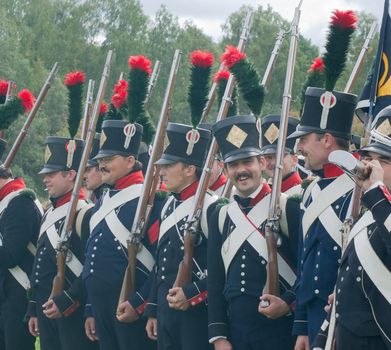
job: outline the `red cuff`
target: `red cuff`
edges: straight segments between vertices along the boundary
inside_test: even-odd
[[[67,317],[75,311],[80,305],[79,301],[77,301],[74,303],[63,312],[63,314],[66,318]]]
[[[386,186],[383,184],[379,186],[382,191],[387,199],[388,199],[389,202],[391,202],[391,195],[388,190]]]
[[[191,306],[195,306],[204,301],[207,299],[207,291],[205,291],[201,293],[188,300]]]
[[[135,309],[136,313],[140,315],[143,314],[148,301],[146,299],[146,301]]]

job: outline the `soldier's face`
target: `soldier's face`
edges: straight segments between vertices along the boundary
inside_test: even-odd
[[[86,185],[86,189],[90,191],[92,191],[96,189],[100,186],[102,185],[102,174],[97,166],[92,166],[94,167],[87,167],[84,176],[84,180]]]
[[[135,157],[131,156],[126,157],[118,155],[115,155],[103,158],[98,160],[99,165],[99,169],[102,175],[102,182],[110,185],[114,185],[117,180],[125,176],[130,173],[134,166],[135,162]]]
[[[314,133],[310,133],[301,137],[297,145],[297,152],[302,154],[304,156],[305,164],[305,168],[311,170],[318,170],[322,169],[324,164],[328,163],[328,154],[331,152],[328,148],[327,139],[318,135]]]
[[[226,164],[227,175],[232,183],[237,189],[240,194],[245,197],[249,196],[253,192],[261,185],[262,181],[262,172],[265,168],[265,160],[263,156],[257,157],[251,157],[231,162]]]
[[[215,159],[213,163],[211,174],[209,181],[209,186],[212,186],[217,180],[221,174],[224,166],[224,163],[219,161],[220,160]]]
[[[69,171],[60,171],[47,174],[43,174],[43,181],[48,193],[51,198],[57,198],[67,193],[72,190],[74,184],[74,180],[76,176],[76,172],[73,170]]]
[[[383,156],[373,152],[366,152],[366,154],[362,156],[362,159],[369,162],[369,161],[374,160],[378,160],[380,164],[384,171],[384,176],[383,181],[386,186],[390,191],[391,189],[391,158]]]
[[[187,165],[180,162],[166,165],[161,165],[160,174],[168,190],[175,193],[179,193],[185,188],[191,184],[196,180],[196,170],[195,166],[191,165]]]
[[[298,160],[297,155],[287,153],[287,154],[284,155],[283,162],[282,177],[284,177],[294,170],[294,166],[297,164]],[[275,167],[276,161],[276,154],[265,154],[264,156],[266,163],[265,169],[264,172],[269,178],[273,178],[274,174]]]

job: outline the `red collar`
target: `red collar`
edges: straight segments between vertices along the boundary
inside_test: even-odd
[[[69,202],[70,202],[72,195],[72,191],[70,191],[65,194],[64,195],[57,198],[51,199],[52,203],[54,208],[57,208]],[[86,198],[83,188],[80,189],[79,198],[81,200],[85,200]]]
[[[219,188],[227,183],[227,177],[222,173],[214,183],[209,187],[211,189],[209,190],[215,191]]]
[[[22,178],[17,178],[5,184],[0,190],[0,200],[2,200],[9,194],[15,191],[16,191],[27,188]]]
[[[330,163],[328,163],[323,166],[323,178],[334,178],[340,176],[344,173],[342,169],[335,165]]]
[[[298,172],[293,172],[286,178],[282,181],[281,188],[281,192],[285,192],[291,188],[302,183],[302,180]]]
[[[142,184],[144,181],[144,177],[141,170],[133,172],[117,180],[116,181],[114,187],[115,190],[121,190],[135,184]]]
[[[254,206],[259,202],[267,195],[271,193],[271,189],[269,185],[266,181],[263,181],[263,185],[261,190],[255,197],[251,199],[250,204],[250,206]]]
[[[196,192],[198,185],[198,181],[194,181],[191,185],[188,186],[180,192],[179,197],[181,201],[183,201],[189,198],[196,193]]]

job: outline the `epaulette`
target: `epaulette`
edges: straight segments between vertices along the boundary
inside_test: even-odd
[[[301,186],[303,190],[306,190],[309,185],[317,178],[313,176],[308,176],[308,177],[302,180]]]
[[[163,201],[165,200],[169,197],[170,193],[166,191],[156,191],[155,195],[155,199],[159,201]]]
[[[302,201],[303,197],[303,195],[301,194],[292,194],[294,195],[290,195],[288,198],[288,200],[292,200],[292,201],[300,203]],[[307,186],[308,188],[308,185]]]
[[[34,202],[37,198],[37,197],[36,193],[33,190],[29,189],[25,189],[21,191],[20,190],[19,195],[20,195],[24,196],[33,200]]]

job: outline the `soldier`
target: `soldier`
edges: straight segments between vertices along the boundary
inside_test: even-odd
[[[285,303],[273,320],[258,313],[259,300],[266,281],[266,270],[267,252],[265,240],[262,232],[267,218],[271,190],[267,182],[262,179],[262,172],[265,168],[266,163],[259,146],[260,137],[254,116],[235,116],[217,123],[213,128],[214,134],[222,154],[229,179],[236,187],[237,192],[232,203],[224,206],[219,206],[213,214],[209,230],[208,264],[209,340],[218,349],[288,349],[293,347],[294,341],[291,332],[293,318],[289,307],[295,299],[292,289],[295,279],[295,271],[289,266],[294,264],[289,238],[282,234],[282,244],[279,250],[280,262],[280,292]],[[282,226],[287,227],[286,220],[283,215]],[[266,301],[273,296],[264,296]]]
[[[100,133],[96,133],[93,143],[93,147],[87,163],[87,166],[85,171],[84,178],[85,186],[88,191],[91,191],[90,197],[95,203],[99,199],[106,190],[108,186],[102,182],[102,175],[99,170],[99,166],[98,162],[94,158],[97,154],[99,150]]]
[[[146,97],[136,88],[131,90],[133,102],[137,97],[138,106],[128,105],[129,110],[139,110],[140,114],[127,114],[128,120],[105,120],[102,125],[99,151],[95,157],[99,164],[99,169],[102,175],[102,181],[112,187],[97,203],[90,221],[91,236],[86,249],[86,262],[82,274],[87,290],[89,303],[86,309],[86,334],[92,340],[99,338],[100,350],[121,350],[131,348],[142,350],[153,348],[154,343],[147,338],[145,331],[145,321],[141,318],[149,291],[149,275],[155,262],[153,257],[157,239],[157,225],[151,225],[142,241],[142,248],[137,255],[137,264],[135,268],[135,292],[130,295],[129,299],[118,306],[122,283],[128,263],[127,241],[129,237],[144,179],[142,171],[142,165],[137,159],[143,132],[143,126],[134,121],[144,114],[143,104]],[[130,76],[143,76],[144,80],[139,77],[137,84],[130,82],[131,86],[147,85],[150,62],[143,56],[131,56],[129,62],[136,62],[135,66],[131,66]],[[149,222],[154,223],[156,214],[161,209],[156,202]]]
[[[1,290],[1,327],[4,331],[5,349],[35,349],[35,338],[29,333],[27,324],[23,320],[28,303],[26,291],[29,287],[29,280],[28,276],[31,272],[35,251],[35,245],[38,235],[43,210],[33,191],[27,189],[22,178],[13,178],[11,170],[0,165],[0,236],[1,240],[0,251],[0,260],[1,272],[0,276]],[[6,141],[0,138],[0,159],[5,149]]]
[[[64,291],[58,296],[50,297],[53,283],[53,279],[57,272],[56,263],[56,249],[68,209],[71,194],[83,149],[83,141],[61,137],[49,136],[46,141],[45,163],[40,172],[51,200],[52,206],[45,214],[41,226],[37,246],[37,250],[31,275],[31,281],[32,293],[27,314],[29,318],[29,328],[32,335],[40,337],[41,350],[54,349],[74,349],[89,349],[94,348],[92,343],[88,340],[83,331],[83,306],[84,300],[77,297],[81,281],[78,277],[82,269],[84,246],[89,234],[85,226],[79,232],[75,229],[70,238],[70,251],[66,266],[66,281]],[[79,211],[83,210],[87,204],[84,193],[81,191],[77,207]],[[83,219],[80,211],[75,224]]]
[[[279,128],[280,124],[280,115],[267,115],[261,119],[262,127],[262,146],[261,151],[266,161],[266,167],[264,173],[271,179],[273,178],[276,159],[276,154]],[[298,162],[298,156],[296,155],[294,150],[295,146],[295,139],[287,139],[283,161],[282,177],[281,192],[288,194],[286,195],[300,194],[302,189],[301,185],[302,181],[300,175],[296,169]],[[293,117],[289,117],[288,122],[288,128],[287,135],[292,134],[295,130],[299,121]]]
[[[161,166],[161,174],[168,190],[172,192],[161,212],[159,235],[159,241],[156,254],[156,265],[154,271],[154,279],[145,313],[148,317],[147,330],[148,336],[152,339],[157,339],[159,350],[170,349],[196,350],[208,348],[207,327],[206,285],[208,221],[217,196],[206,193],[201,219],[200,230],[197,234],[197,241],[194,248],[192,280],[186,286],[174,286],[178,272],[178,268],[184,254],[184,230],[186,222],[193,208],[194,196],[196,192],[211,133],[204,129],[194,129],[187,125],[168,123],[167,136],[168,144],[157,164]],[[188,152],[191,138],[189,135],[194,130],[198,133],[198,141],[192,145],[192,151]]]
[[[361,182],[363,193],[361,200],[367,210],[360,219],[353,227],[350,233],[348,246],[343,255],[336,286],[335,304],[336,312],[336,348],[346,350],[364,348],[370,350],[391,349],[391,327],[390,323],[391,311],[391,238],[390,234],[391,196],[389,192],[391,188],[391,146],[389,139],[391,132],[391,107],[387,107],[381,111],[377,117],[375,128],[372,132],[372,139],[369,145],[360,149],[362,159],[366,166],[364,172],[368,174],[368,178]]]
[[[295,312],[294,334],[298,335],[296,349],[307,349],[315,337],[325,316],[324,307],[327,303],[328,296],[333,290],[341,254],[341,235],[340,231],[343,222],[347,216],[354,182],[337,167],[328,162],[328,155],[334,150],[349,150],[350,132],[356,100],[356,96],[333,91],[335,105],[328,110],[327,124],[323,127],[323,102],[324,89],[309,87],[306,92],[304,111],[298,129],[289,137],[300,138],[296,148],[305,158],[305,167],[318,176],[307,188],[304,193],[302,202],[303,208],[301,222],[301,229],[302,245],[300,249],[300,256],[298,278],[296,286],[297,304]]]

